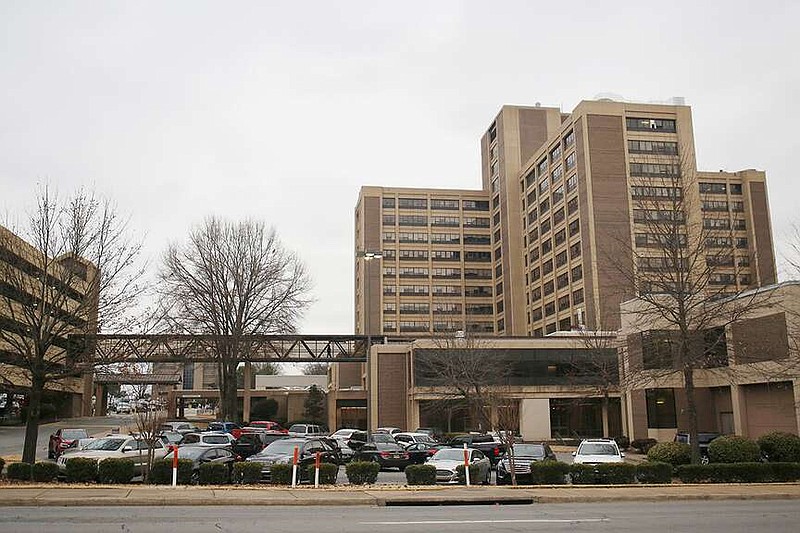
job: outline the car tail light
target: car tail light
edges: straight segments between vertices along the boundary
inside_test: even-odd
[[[409,455],[406,451],[403,455],[404,460],[405,459],[409,459],[410,456]]]
[[[386,458],[390,456],[390,454],[391,453],[383,451],[385,452],[380,452],[380,456]]]
[[[234,459],[236,460],[234,461],[242,461],[243,459],[240,455],[236,455]]]
[[[495,447],[493,451],[495,457],[496,457],[500,455],[500,451],[499,447]]]

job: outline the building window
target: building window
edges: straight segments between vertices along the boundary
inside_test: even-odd
[[[569,275],[566,273],[563,274],[558,276],[556,282],[558,288],[561,289],[569,285]]]
[[[383,232],[382,235],[382,241],[386,243],[394,243],[396,239],[395,234],[394,232]]]
[[[398,198],[398,207],[401,209],[427,209],[427,199],[409,198]]]
[[[552,281],[548,281],[550,282],[545,283],[543,287],[543,292],[545,296],[547,296],[553,293],[555,289],[554,282]]]
[[[583,289],[578,289],[572,292],[573,305],[577,305],[584,302],[584,296]]]
[[[560,165],[553,169],[551,176],[551,180],[554,184],[555,183],[561,179],[563,175],[563,167]]]
[[[531,271],[531,277],[532,281],[538,280],[541,276],[541,272],[540,267],[534,267]]]
[[[636,118],[630,117],[632,118],[626,118],[626,126],[628,130],[637,131],[650,131],[667,132],[672,133],[676,132],[676,121],[673,119],[662,119]]]
[[[431,199],[431,210],[459,210],[459,200],[435,199]]]
[[[678,155],[677,142],[648,141],[644,140],[628,140],[628,149],[630,153],[639,154],[643,153],[646,154],[673,155]]]
[[[547,159],[546,158],[542,160],[537,164],[537,175],[542,176],[546,173],[548,165]]]
[[[461,257],[460,251],[446,251],[436,250],[431,252],[431,256],[432,260],[437,261],[459,261]]]
[[[391,197],[384,197],[382,200],[382,207],[385,208],[394,208],[395,206],[395,199]]]
[[[428,303],[401,303],[399,307],[400,314],[426,314],[430,311]]]
[[[554,210],[553,213],[553,225],[557,225],[565,220],[566,216],[564,207],[560,207],[560,208]]]
[[[663,199],[674,199],[682,197],[682,190],[678,187],[667,187],[645,186],[633,186],[631,189],[631,196],[634,198]]]
[[[699,189],[701,193],[710,194],[727,194],[727,187],[725,183],[717,183],[699,182]]]
[[[578,203],[578,199],[579,198],[575,197],[568,201],[567,208],[568,214],[570,215],[578,211],[579,204]]]
[[[731,184],[730,187],[730,194],[733,195],[742,195],[743,191],[742,190],[742,184]]]
[[[677,420],[674,394],[674,390],[670,388],[662,389],[646,389],[646,397],[648,428],[659,429],[669,429],[677,427]]]
[[[412,233],[401,232],[399,235],[399,243],[428,243],[428,233]]]
[[[567,251],[563,251],[558,254],[557,254],[555,259],[557,268],[563,266],[567,264]]]
[[[185,363],[183,369],[182,388],[185,390],[194,388],[194,363]]]
[[[540,233],[543,235],[549,231],[550,231],[551,226],[551,222],[549,218],[545,218],[540,226]]]
[[[560,185],[553,190],[552,194],[552,198],[553,206],[562,200],[563,200],[564,196],[564,185]]]
[[[446,227],[457,227],[460,225],[460,221],[459,217],[433,216],[431,219],[431,226]]]
[[[456,233],[431,233],[430,239],[432,243],[447,244],[460,244],[461,240],[460,234]]]
[[[672,164],[640,163],[630,163],[630,176],[649,177],[675,177],[679,176],[679,169],[678,165]]]
[[[575,167],[576,161],[576,157],[575,152],[573,152],[566,156],[565,163],[566,169],[569,170]]]
[[[569,308],[570,306],[570,295],[566,295],[561,297],[558,299],[558,307],[559,311],[563,311]]]
[[[579,265],[575,267],[571,270],[572,280],[574,282],[582,279],[582,265]]]
[[[577,188],[577,174],[573,174],[567,179],[566,184],[566,188],[567,192],[571,192]]]
[[[544,305],[544,312],[545,316],[551,316],[556,313],[555,302],[550,302]]]
[[[399,250],[399,258],[401,261],[408,260],[428,260],[428,250]]]
[[[569,250],[570,258],[574,259],[581,256],[581,244],[582,243],[578,242],[570,246]]]
[[[547,239],[542,242],[541,247],[541,252],[543,256],[551,251],[552,251],[552,241],[549,239]]]
[[[382,224],[385,226],[393,226],[396,224],[396,220],[394,215],[390,215],[384,214],[382,217]]]
[[[531,291],[531,302],[535,302],[541,299],[542,295],[541,287],[537,287]]]
[[[464,234],[463,240],[464,244],[473,245],[486,245],[491,244],[491,238],[489,235],[473,234]]]
[[[701,211],[728,211],[728,201],[717,201],[703,200],[701,206]]]
[[[554,238],[555,246],[559,246],[564,243],[566,242],[566,231],[565,229],[561,229],[561,230],[555,233]]]
[[[559,330],[562,331],[570,331],[571,329],[571,319],[569,318],[564,318],[566,319],[562,319],[559,323]]]
[[[473,200],[462,200],[462,204],[463,210],[468,211],[489,211],[489,201]]]
[[[489,218],[483,217],[465,217],[463,223],[463,227],[473,227],[488,228],[490,224],[489,223]]]
[[[423,215],[400,215],[398,218],[398,222],[400,226],[427,226],[428,222],[427,217]]]
[[[703,227],[706,229],[726,230],[730,229],[730,220],[726,218],[725,219],[705,218],[703,220]]]
[[[550,158],[552,163],[556,163],[559,162],[561,155],[562,152],[560,143],[554,147],[550,152]]]
[[[571,130],[565,135],[563,140],[564,146],[565,149],[571,146],[575,143],[575,136],[574,131]]]
[[[461,268],[433,268],[432,273],[432,278],[448,278],[452,279],[461,277]]]

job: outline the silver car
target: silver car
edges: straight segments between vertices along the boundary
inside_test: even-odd
[[[220,432],[203,432],[201,433],[191,433],[185,434],[179,443],[180,447],[185,445],[214,447],[225,446],[230,447],[235,441],[231,434]]]
[[[122,458],[131,459],[134,463],[134,468],[136,475],[142,475],[143,465],[147,463],[149,446],[147,442],[129,435],[114,435],[96,439],[90,442],[82,449],[68,450],[59,456],[57,463],[60,472],[65,473],[67,461],[72,458],[90,458],[95,459],[99,462],[108,458]],[[153,446],[155,459],[162,457],[168,452],[159,439]]]
[[[573,462],[576,464],[587,464],[592,465],[608,463],[621,463],[624,459],[624,454],[620,451],[616,441],[609,439],[585,439],[580,444],[576,452],[573,452]]]
[[[458,483],[457,467],[465,463],[464,449],[458,448],[443,448],[434,454],[426,463],[436,467],[436,481],[439,483]],[[491,470],[491,462],[480,450],[468,448],[467,450],[470,466],[478,466],[478,475],[473,479],[471,479],[471,484],[487,484],[490,482]]]

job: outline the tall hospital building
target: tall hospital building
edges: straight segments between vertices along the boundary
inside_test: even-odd
[[[603,100],[580,102],[570,114],[550,107],[503,106],[481,137],[481,186],[477,189],[398,188],[366,186],[361,189],[355,211],[355,332],[393,341],[373,347],[367,365],[332,365],[329,416],[331,426],[436,426],[449,431],[477,429],[479,421],[468,411],[439,410],[443,392],[428,385],[415,363],[443,339],[480,336],[491,340],[493,348],[511,356],[511,395],[519,404],[519,428],[526,439],[547,439],[567,435],[661,435],[682,426],[685,398],[680,387],[612,392],[610,405],[602,408],[596,385],[576,384],[568,369],[578,360],[596,356],[573,330],[592,330],[622,340],[626,330],[620,306],[645,291],[659,290],[656,272],[669,266],[657,227],[673,219],[678,230],[677,242],[701,243],[703,269],[710,269],[706,291],[717,296],[777,283],[765,174],[756,170],[706,172],[697,170],[691,109],[678,98],[664,105]],[[743,432],[756,423],[743,413],[757,413],[761,384],[724,385],[708,383],[708,429]],[[786,428],[796,427],[800,411],[786,407]],[[617,360],[613,345],[602,357]],[[779,404],[793,405],[789,394]]]
[[[582,326],[596,330],[618,330],[620,303],[635,296],[635,290],[615,262],[633,256],[632,250],[653,247],[656,236],[648,234],[646,220],[651,213],[641,208],[643,199],[657,210],[659,200],[669,201],[673,194],[686,194],[687,219],[702,220],[702,228],[712,228],[721,247],[730,247],[731,253],[716,265],[719,285],[734,291],[775,283],[776,277],[765,176],[763,171],[700,172],[696,168],[691,108],[684,105],[641,104],[604,100],[582,102],[569,114],[547,107],[503,106],[480,139],[482,187],[476,190],[362,187],[355,212],[356,332],[374,335],[419,337],[457,330],[500,336],[540,337]]]

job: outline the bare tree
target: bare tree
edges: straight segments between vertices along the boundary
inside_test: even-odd
[[[439,398],[432,404],[443,409],[451,409],[454,405],[465,407],[475,419],[479,429],[496,431],[508,455],[512,477],[512,484],[516,484],[513,447],[519,426],[519,400],[512,395],[511,381],[513,366],[506,353],[493,347],[490,339],[459,334],[457,337],[435,337],[434,342],[435,348],[427,350],[416,350],[414,364],[417,386],[430,387],[430,392]]]
[[[571,382],[578,387],[590,387],[592,396],[599,395],[602,400],[601,412],[603,437],[610,438],[610,429],[609,418],[611,394],[620,391],[620,367],[617,355],[617,344],[615,332],[580,330],[579,335],[584,349],[578,352],[569,360],[567,373]]]
[[[648,340],[635,358],[631,353],[625,359],[625,378],[639,377],[655,384],[661,376],[681,374],[687,403],[686,411],[692,448],[693,462],[699,461],[698,422],[695,389],[695,372],[700,369],[727,370],[728,360],[723,357],[726,327],[765,304],[765,299],[747,295],[755,281],[749,273],[748,266],[754,258],[747,252],[747,245],[735,234],[737,206],[728,206],[728,199],[716,200],[712,190],[701,190],[690,147],[681,147],[681,153],[666,154],[631,165],[634,246],[628,258],[608,258],[619,272],[626,285],[635,288],[639,301],[623,310],[623,321],[628,320],[639,330],[647,332]],[[620,238],[631,241],[629,235]]]
[[[307,296],[311,285],[306,269],[299,257],[282,246],[275,231],[256,221],[230,222],[211,217],[192,230],[186,244],[170,246],[164,255],[161,275],[163,296],[166,302],[167,315],[172,328],[181,332],[219,335],[216,346],[222,415],[227,420],[238,420],[236,373],[238,366],[248,355],[247,334],[294,333],[297,321],[309,303]]]
[[[78,383],[69,380],[91,369],[91,347],[70,345],[69,335],[119,330],[129,325],[133,319],[129,313],[142,291],[139,281],[144,273],[144,265],[139,262],[141,242],[129,236],[128,221],[120,216],[115,206],[109,201],[82,190],[67,198],[60,198],[45,185],[37,194],[36,205],[23,225],[12,232],[0,226],[0,312],[4,316],[0,331],[0,347],[9,370],[0,373],[0,380],[11,385],[22,383],[28,390],[28,414],[22,458],[26,462],[34,462],[44,389],[74,388]]]
[[[135,413],[134,419],[137,431],[136,439],[146,444],[147,456],[147,460],[143,464],[143,469],[142,474],[144,482],[147,482],[148,477],[154,461],[156,459],[155,454],[156,449],[161,449],[160,442],[160,436],[162,432],[162,426],[167,420],[166,412],[159,410],[146,409]],[[142,455],[142,448],[140,445],[138,453]]]

